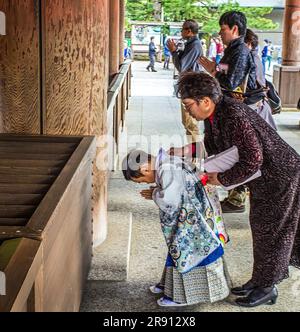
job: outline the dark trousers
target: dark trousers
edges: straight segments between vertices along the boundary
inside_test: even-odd
[[[147,69],[151,68],[153,70],[155,69],[155,65],[156,57],[155,55],[150,55],[149,58],[150,58],[150,62],[147,68]]]

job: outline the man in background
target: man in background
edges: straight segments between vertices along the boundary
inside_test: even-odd
[[[264,41],[264,45],[261,56],[262,56],[262,61],[264,74],[265,76],[266,70],[266,64],[268,57],[267,59],[268,51],[268,41],[266,38]]]
[[[235,91],[239,93],[245,92],[254,94],[258,90],[256,72],[256,66],[250,50],[246,45],[244,40],[247,27],[247,21],[246,17],[243,13],[236,11],[231,11],[223,14],[220,19],[219,24],[221,29],[220,34],[223,44],[227,46],[219,65],[209,59],[202,57],[200,60],[201,65],[213,76],[218,80],[225,94],[233,98]],[[246,186],[241,186],[231,191],[226,199],[222,203],[222,209],[223,213],[241,213],[245,212],[245,205],[247,194]],[[256,108],[256,103],[263,97],[263,93],[260,95],[253,95],[249,100],[248,106],[252,108]]]
[[[179,50],[174,40],[170,39],[167,44],[168,47],[172,55],[174,64],[179,73],[180,74],[187,71],[199,72],[204,70],[197,60],[203,55],[203,53],[200,39],[198,37],[199,27],[198,23],[194,20],[188,20],[183,23],[182,29],[182,37],[185,42],[184,49]],[[186,130],[186,134],[189,142],[198,142],[200,134],[198,126],[198,122],[189,115],[182,106],[181,108],[182,116],[182,123]]]
[[[150,62],[146,69],[149,71],[152,70],[152,72],[158,72],[155,69],[156,54],[157,50],[156,46],[154,42],[155,37],[151,37],[149,45],[149,56]]]

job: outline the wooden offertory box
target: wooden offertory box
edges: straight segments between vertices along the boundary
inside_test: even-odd
[[[0,311],[79,311],[83,288],[89,271],[92,253],[92,165],[95,153],[95,139],[91,137],[64,137],[0,135]]]

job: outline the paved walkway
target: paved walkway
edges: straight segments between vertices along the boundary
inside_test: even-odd
[[[266,305],[253,309],[245,309],[232,305],[232,299],[211,305],[199,305],[172,310],[159,308],[156,303],[156,297],[148,291],[149,286],[159,281],[166,255],[166,246],[160,229],[158,210],[153,202],[143,200],[139,195],[142,186],[124,181],[121,174],[117,171],[110,182],[109,195],[109,210],[124,213],[133,212],[133,226],[129,278],[127,282],[88,282],[81,310],[86,311],[173,311],[182,312],[189,311],[196,312],[221,311],[300,311],[300,271],[292,268],[290,278],[279,285],[279,298],[277,304],[273,306]],[[172,71],[163,71],[159,63],[157,67],[159,73],[148,73],[145,69],[147,64],[142,62],[134,62],[133,67],[133,93],[126,119],[128,131],[128,136],[136,134],[136,139],[128,142],[129,147],[135,147],[134,141],[138,141],[143,148],[155,151],[158,145],[156,137],[151,147],[145,139],[141,139],[142,135],[149,139],[149,135],[160,135],[162,145],[167,144],[167,139],[161,135],[183,135],[184,131],[181,125],[178,99],[172,97],[173,89]],[[227,214],[225,218],[231,240],[226,249],[226,257],[229,269],[234,285],[239,285],[245,282],[251,277],[252,263],[252,247],[250,231],[248,221],[248,213],[242,214]],[[276,117],[280,133],[286,141],[300,152],[300,129],[298,125],[300,118],[300,113],[284,113]],[[126,144],[124,139],[124,154]]]

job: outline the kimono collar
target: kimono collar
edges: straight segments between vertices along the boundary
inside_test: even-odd
[[[195,40],[200,39],[196,36],[192,36],[194,37],[191,37],[185,40],[188,41],[185,43],[189,44],[195,41]]]
[[[164,160],[169,157],[169,156],[163,148],[161,148],[158,153],[156,160],[156,162],[155,169],[158,170],[158,169]]]
[[[208,118],[211,124],[212,125],[213,125],[213,121],[215,116],[216,111],[214,111],[210,116],[209,118]]]
[[[237,38],[231,41],[226,49],[228,53],[228,50],[232,49],[230,48],[235,48],[242,44],[244,44],[244,37],[241,37]]]
[[[230,42],[228,47],[232,47],[242,44],[244,44],[244,37],[239,37],[235,39]]]

